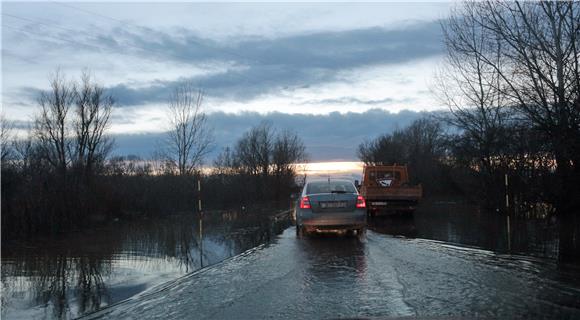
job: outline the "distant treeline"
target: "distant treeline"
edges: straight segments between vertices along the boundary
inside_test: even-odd
[[[526,212],[546,203],[556,203],[558,179],[555,173],[555,161],[547,150],[546,139],[531,127],[506,125],[495,129],[493,141],[486,145],[487,149],[469,132],[450,125],[455,117],[451,114],[443,114],[417,120],[407,127],[362,143],[358,150],[359,158],[367,164],[407,164],[412,182],[423,184],[425,196],[448,196],[461,195],[492,209],[506,210],[506,192],[511,209],[521,212]],[[506,174],[508,178],[508,188],[505,187]]]

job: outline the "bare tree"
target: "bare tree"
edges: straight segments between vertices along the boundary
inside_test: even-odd
[[[443,130],[439,121],[431,118],[421,118],[404,128],[396,131],[390,134],[385,134],[373,140],[367,140],[359,145],[358,154],[359,158],[366,164],[380,164],[391,165],[396,163],[401,164],[405,164],[409,166],[411,177],[414,182],[423,183],[429,183],[434,187],[439,173],[439,165],[445,152],[444,147],[445,144]]]
[[[225,147],[222,151],[216,158],[214,161],[214,169],[213,173],[219,176],[223,176],[232,175],[236,173],[239,166],[235,157],[234,153],[229,147]]]
[[[201,165],[203,158],[210,150],[213,140],[212,131],[208,126],[206,116],[202,109],[203,93],[201,90],[197,90],[190,84],[185,84],[176,88],[171,97],[169,102],[168,115],[171,127],[168,133],[167,157],[176,165],[179,175],[191,175]]]
[[[397,130],[390,134],[384,134],[372,140],[367,140],[360,144],[358,148],[358,156],[365,164],[370,165],[380,164],[391,165],[395,163],[406,163],[408,160],[407,152],[408,153],[403,130]]]
[[[579,106],[580,92],[579,50],[580,46],[580,3],[571,1],[516,2],[484,1],[463,3],[458,11],[454,13],[444,26],[446,43],[448,50],[448,65],[454,72],[454,83],[464,100],[459,103],[449,100],[457,120],[461,120],[460,124],[474,132],[480,129],[483,154],[488,153],[490,141],[498,141],[494,136],[496,122],[500,126],[506,107],[524,116],[520,118],[544,133],[549,140],[560,180],[560,190],[561,200],[578,199],[572,194],[580,180],[580,151],[580,110]]]
[[[264,121],[248,130],[237,142],[233,151],[227,148],[220,154],[214,163],[215,171],[222,181],[233,181],[240,187],[237,193],[244,199],[253,199],[264,200],[271,199],[282,200],[281,196],[296,184],[297,163],[305,161],[307,157],[304,144],[297,134],[288,130],[278,132],[273,128],[271,123]]]
[[[306,160],[306,148],[303,142],[296,133],[288,130],[285,130],[278,134],[272,148],[272,159],[274,175],[277,176],[282,176],[295,172],[296,164]]]
[[[236,148],[236,153],[242,167],[245,171],[251,175],[258,176],[260,175],[264,177],[268,175],[271,163],[271,158],[274,136],[274,131],[270,122],[261,122],[260,124],[250,129],[238,142]]]
[[[307,158],[306,152],[306,148],[302,140],[296,133],[289,130],[285,130],[278,134],[273,144],[272,153],[273,174],[275,179],[275,183],[276,199],[279,201],[282,193],[282,188],[292,184],[296,176],[298,162],[305,162]]]
[[[74,157],[75,165],[81,170],[85,177],[89,177],[100,163],[101,165],[112,147],[112,141],[104,134],[109,125],[109,121],[114,101],[110,95],[106,95],[103,88],[93,81],[88,71],[84,71],[81,77],[81,81],[77,89],[75,97],[75,110],[76,116],[73,122],[75,133],[75,144]]]
[[[463,130],[464,137],[471,142],[476,151],[473,165],[477,166],[487,175],[494,171],[499,148],[503,145],[501,138],[501,132],[505,124],[509,119],[508,106],[509,102],[507,97],[504,93],[504,80],[498,71],[506,63],[502,53],[502,43],[496,40],[488,29],[477,23],[477,15],[476,6],[472,3],[464,4],[463,11],[456,11],[447,21],[442,24],[447,51],[446,62],[443,68],[438,71],[436,87],[440,98],[449,108],[450,116],[445,119],[451,124]],[[495,67],[486,62],[491,60]],[[482,54],[486,54],[486,58],[482,58]]]
[[[251,176],[254,182],[255,192],[259,198],[264,198],[266,186],[270,171],[272,150],[274,134],[271,123],[267,122],[261,122],[260,124],[252,128],[237,142],[236,149],[236,156],[243,174]]]
[[[6,161],[9,160],[12,154],[12,148],[11,144],[13,139],[12,132],[13,127],[12,123],[5,118],[4,114],[0,114],[0,150],[1,154],[0,163],[5,166]]]
[[[113,104],[113,98],[105,93],[104,89],[92,80],[88,71],[83,72],[80,83],[66,81],[64,76],[58,70],[50,79],[51,90],[41,93],[39,100],[40,112],[35,121],[35,136],[38,140],[43,159],[62,175],[66,173],[67,169],[72,165],[80,170],[80,173],[87,177],[92,174],[98,164],[103,162],[112,147],[112,142],[105,134],[108,127]]]
[[[38,100],[40,108],[40,113],[35,120],[35,135],[39,142],[43,154],[43,158],[56,170],[63,176],[66,174],[66,170],[71,160],[70,154],[71,148],[71,127],[68,120],[69,112],[74,103],[76,92],[76,88],[73,82],[67,82],[61,72],[57,71],[50,79],[50,90],[42,92]]]

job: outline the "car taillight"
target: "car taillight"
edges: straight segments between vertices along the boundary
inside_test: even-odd
[[[360,195],[357,197],[356,208],[366,208],[366,203],[364,198],[362,198],[364,197]]]
[[[310,209],[311,207],[310,202],[308,196],[305,196],[301,199],[300,204],[300,208],[303,209]]]

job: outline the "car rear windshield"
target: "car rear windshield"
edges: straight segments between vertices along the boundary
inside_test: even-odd
[[[309,194],[332,193],[332,192],[341,193],[355,193],[357,192],[354,186],[351,182],[347,181],[317,181],[308,183],[306,192]]]

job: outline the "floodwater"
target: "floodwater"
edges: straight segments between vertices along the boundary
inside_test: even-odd
[[[54,240],[43,239],[15,244],[2,242],[1,297],[3,319],[29,319],[74,318],[130,297],[145,290],[206,266],[214,264],[269,241],[290,225],[288,218],[278,218],[274,209],[267,212],[234,212],[208,212],[204,214],[202,251],[199,245],[199,216],[191,214],[173,216],[163,219],[142,220],[117,224],[103,228],[71,235]]]
[[[184,319],[194,315],[196,319],[313,319],[417,317],[504,318],[541,318],[578,319],[580,315],[580,285],[577,273],[561,272],[555,264],[539,259],[493,253],[485,250],[462,247],[430,240],[399,238],[369,230],[365,238],[334,236],[296,238],[294,226],[267,245],[260,246],[232,259],[179,279],[167,285],[91,315],[89,319],[113,318],[118,319]]]
[[[486,249],[497,252],[506,253],[528,255],[545,258],[558,259],[560,252],[559,226],[556,220],[545,218],[527,218],[509,217],[503,213],[486,211],[474,205],[462,203],[461,201],[438,200],[428,200],[420,204],[415,213],[411,217],[403,215],[390,215],[369,221],[370,228],[379,233],[415,238],[429,239]],[[580,230],[576,225],[577,232]]]
[[[187,215],[115,225],[54,240],[40,240],[16,244],[2,243],[2,319],[71,318],[86,314],[96,317],[149,318],[187,318],[193,314],[200,318],[305,318],[370,317],[430,315],[495,316],[580,317],[580,265],[559,263],[558,231],[553,222],[540,219],[513,219],[508,223],[505,216],[482,211],[475,207],[447,201],[425,202],[412,218],[390,217],[370,220],[368,233],[361,239],[330,235],[297,239],[286,215],[275,216],[273,212],[235,212],[207,213],[204,218],[202,250],[199,244],[199,222],[197,216]]]

